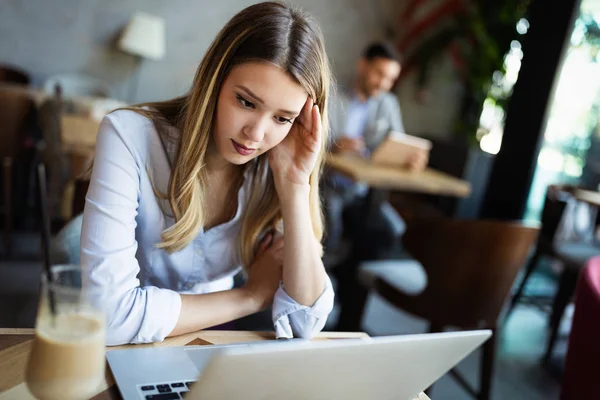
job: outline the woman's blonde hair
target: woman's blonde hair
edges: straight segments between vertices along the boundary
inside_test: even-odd
[[[169,252],[181,250],[195,238],[205,223],[206,154],[214,124],[217,101],[220,89],[228,73],[234,66],[251,61],[263,61],[277,65],[293,77],[307,92],[320,109],[323,128],[322,141],[317,163],[310,177],[310,212],[315,236],[320,241],[323,235],[323,218],[319,193],[319,183],[328,134],[327,99],[331,82],[330,71],[322,35],[317,25],[307,13],[279,2],[264,2],[247,7],[232,18],[219,33],[208,50],[198,68],[190,91],[184,96],[168,101],[143,104],[144,109],[135,108],[136,111],[153,119],[158,126],[165,121],[179,129],[180,139],[169,182],[167,197],[176,223],[162,232],[162,242],[157,245]],[[272,175],[267,163],[267,153],[246,164],[246,179],[250,179],[248,196],[242,218],[238,247],[241,262],[246,268],[252,263],[258,248],[258,242],[262,235],[276,226],[282,219],[280,206]]]

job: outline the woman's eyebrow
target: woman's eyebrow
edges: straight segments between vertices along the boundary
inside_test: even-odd
[[[237,85],[234,87],[244,91],[247,95],[257,102],[264,105],[264,101],[258,96],[249,89],[246,87],[242,85]],[[288,110],[281,109],[277,111],[284,114],[292,115],[290,116],[295,116],[299,115],[299,112],[296,112]]]

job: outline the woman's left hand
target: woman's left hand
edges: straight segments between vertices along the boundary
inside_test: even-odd
[[[321,148],[322,132],[322,125],[319,107],[313,104],[313,100],[309,96],[300,114],[295,120],[288,134],[282,142],[269,151],[269,164],[273,172],[276,182],[280,185],[290,184],[297,185],[307,185],[309,182],[309,178],[314,168]]]

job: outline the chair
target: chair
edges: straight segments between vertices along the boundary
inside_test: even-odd
[[[8,258],[12,257],[13,182],[14,170],[13,166],[20,153],[24,130],[26,126],[27,119],[31,111],[34,107],[34,103],[27,93],[6,88],[0,87],[0,156],[2,159],[3,200],[2,209],[4,216],[4,230],[6,254]]]
[[[545,256],[558,260],[564,265],[558,280],[559,284],[557,292],[553,300],[551,315],[549,319],[549,337],[544,358],[545,362],[549,361],[558,335],[559,325],[565,310],[575,291],[578,277],[581,270],[589,259],[596,255],[600,255],[600,247],[587,240],[557,244],[556,237],[558,229],[569,201],[573,201],[572,196],[575,187],[564,185],[552,185],[548,187],[541,217],[542,227],[536,247],[536,252],[527,265],[522,280],[513,296],[507,317],[522,298],[528,280],[538,263],[541,257]],[[592,239],[595,221],[592,221],[586,236]]]
[[[72,197],[73,191],[75,191],[75,200],[67,199],[67,203],[78,203],[74,205],[78,214],[87,187],[77,178],[85,172],[92,157],[96,134],[99,126],[98,122],[88,117],[66,113],[67,103],[58,89],[54,96],[48,98],[40,108],[39,113],[39,118],[44,140],[43,159],[48,168],[49,188],[48,196],[50,205],[50,217],[53,224],[53,232],[62,227],[63,223],[74,216],[72,207],[67,209],[64,202],[65,194]],[[70,144],[78,142],[77,146]]]
[[[577,287],[575,303],[575,310],[569,340],[560,400],[571,400],[589,398],[597,398],[600,394],[600,382],[598,378],[598,365],[600,361],[600,257],[594,257],[587,263],[587,267],[583,270]]]
[[[465,329],[491,329],[494,334],[483,346],[479,394],[454,369],[450,372],[469,393],[482,400],[487,400],[490,396],[494,358],[497,320],[515,278],[537,238],[539,229],[536,225],[528,225],[518,222],[436,219],[423,218],[412,221],[404,236],[403,243],[406,249],[422,266],[426,273],[427,284],[424,290],[409,292],[392,276],[389,264],[378,271],[373,262],[368,270],[361,268],[359,276],[363,284],[398,308],[430,321],[430,332],[438,332],[449,326]],[[423,279],[414,274],[416,278],[414,286],[418,286]],[[403,261],[398,261],[397,269],[401,268]]]
[[[75,217],[84,212],[85,200],[90,181],[87,174],[92,162],[93,155],[85,152],[72,152],[69,154],[70,174],[70,179],[74,182],[73,195],[71,201],[71,218]]]
[[[51,236],[50,231],[50,207],[48,195],[49,190],[47,182],[47,173],[44,163],[40,163],[37,167],[37,187],[38,201],[40,209],[40,229],[42,249],[42,253],[44,264],[48,266],[59,264],[71,264],[78,265],[80,262],[79,248],[83,217],[79,215],[67,223],[55,236]]]

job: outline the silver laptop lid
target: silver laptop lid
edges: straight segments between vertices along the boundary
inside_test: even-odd
[[[295,346],[281,347],[277,349],[262,348],[232,348],[216,355],[203,371],[200,378],[186,398],[198,400],[227,399],[299,399],[342,399],[347,400],[382,399],[409,400],[415,397],[491,336],[491,330],[469,331],[373,338],[365,341],[354,341],[334,340]]]

